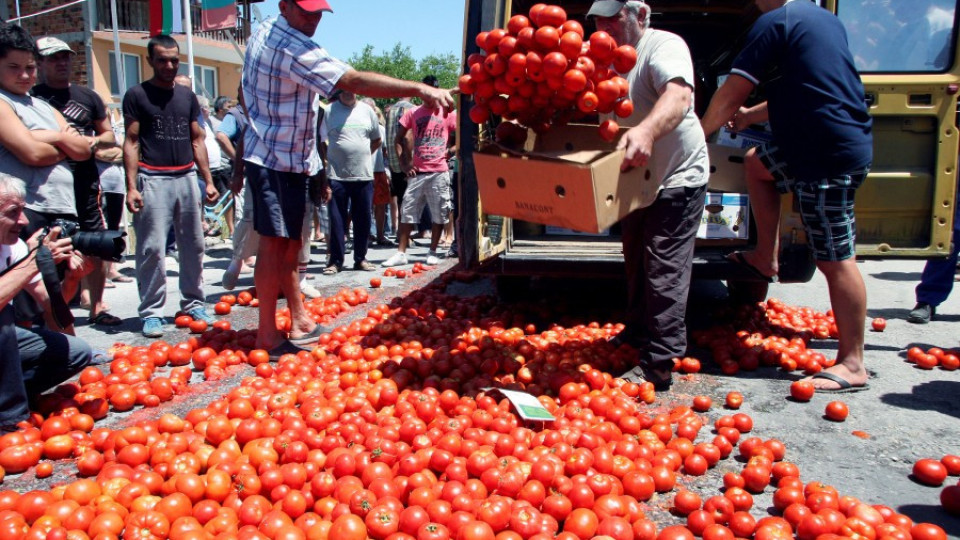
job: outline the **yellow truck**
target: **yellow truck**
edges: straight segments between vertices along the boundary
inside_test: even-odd
[[[958,62],[956,0],[819,0],[818,5],[836,14],[846,27],[850,45],[865,88],[865,99],[873,118],[874,162],[869,176],[857,194],[857,256],[863,258],[935,258],[949,255],[958,166],[957,96],[960,85],[960,66]],[[469,117],[470,98],[464,97],[460,126],[460,258],[466,267],[495,275],[503,292],[518,289],[534,276],[621,277],[624,273],[618,226],[591,236],[487,213],[479,193],[474,161],[474,151],[492,136],[494,123],[475,124]],[[653,11],[651,26],[681,35],[691,48],[697,79],[694,103],[701,115],[743,45],[747,32],[760,13],[752,0],[647,0]],[[753,226],[739,238],[702,238],[697,241],[694,278],[725,280],[732,295],[751,301],[764,298],[768,287],[725,260],[725,255],[755,243]],[[812,277],[815,267],[792,196],[782,197],[780,282],[804,282]],[[502,27],[513,14],[527,14],[534,0],[466,0],[464,58],[479,50],[473,39],[480,32]],[[736,164],[736,154],[724,152],[757,134],[721,133],[712,150],[711,192],[732,194],[748,192],[742,178],[721,177],[724,167]],[[559,0],[569,18],[580,21],[589,36],[595,27],[584,17],[592,0]],[[549,183],[549,179],[532,178],[528,181]]]

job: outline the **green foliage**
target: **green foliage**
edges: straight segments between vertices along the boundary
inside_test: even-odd
[[[429,55],[419,60],[414,58],[409,47],[404,46],[398,42],[391,50],[380,54],[376,54],[372,45],[366,45],[360,53],[356,53],[345,61],[355,69],[362,71],[370,71],[405,80],[419,81],[427,75],[432,74],[437,77],[442,88],[452,88],[456,87],[460,72],[460,58],[453,53],[435,54]],[[377,98],[376,102],[382,110],[397,99],[381,99]]]

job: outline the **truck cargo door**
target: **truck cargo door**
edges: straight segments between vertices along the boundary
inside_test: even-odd
[[[949,254],[955,201],[958,144],[957,123],[957,94],[958,86],[956,1],[952,0],[916,0],[885,3],[872,0],[827,0],[827,7],[834,10],[846,27],[851,51],[865,87],[866,97],[873,119],[874,159],[870,175],[857,194],[856,205],[858,255],[871,256],[935,257]]]
[[[460,145],[461,212],[460,259],[466,267],[472,268],[505,252],[511,239],[512,224],[509,218],[485,214],[480,200],[473,160],[473,152],[485,126],[479,126],[471,121],[468,113],[473,101],[461,95],[458,140],[463,141]],[[466,71],[466,61],[470,54],[481,52],[475,42],[475,37],[478,33],[502,26],[509,10],[506,0],[466,0],[466,19],[464,27],[464,54],[461,65]]]

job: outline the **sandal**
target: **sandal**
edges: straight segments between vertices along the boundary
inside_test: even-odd
[[[116,288],[116,284],[111,280],[107,278],[104,282],[104,289],[109,289]]]
[[[335,275],[341,270],[335,265],[329,265],[320,272],[324,275],[330,276]]]
[[[102,311],[95,316],[89,318],[88,320],[90,325],[117,326],[123,324],[123,320],[105,311]]]
[[[130,283],[134,281],[134,278],[120,274],[108,278],[108,280],[117,283]]]

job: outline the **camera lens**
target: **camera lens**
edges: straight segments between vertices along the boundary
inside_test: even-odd
[[[71,236],[74,249],[84,254],[115,262],[120,262],[126,248],[126,244],[124,239],[125,233],[121,231],[97,231],[95,232],[77,232]]]

